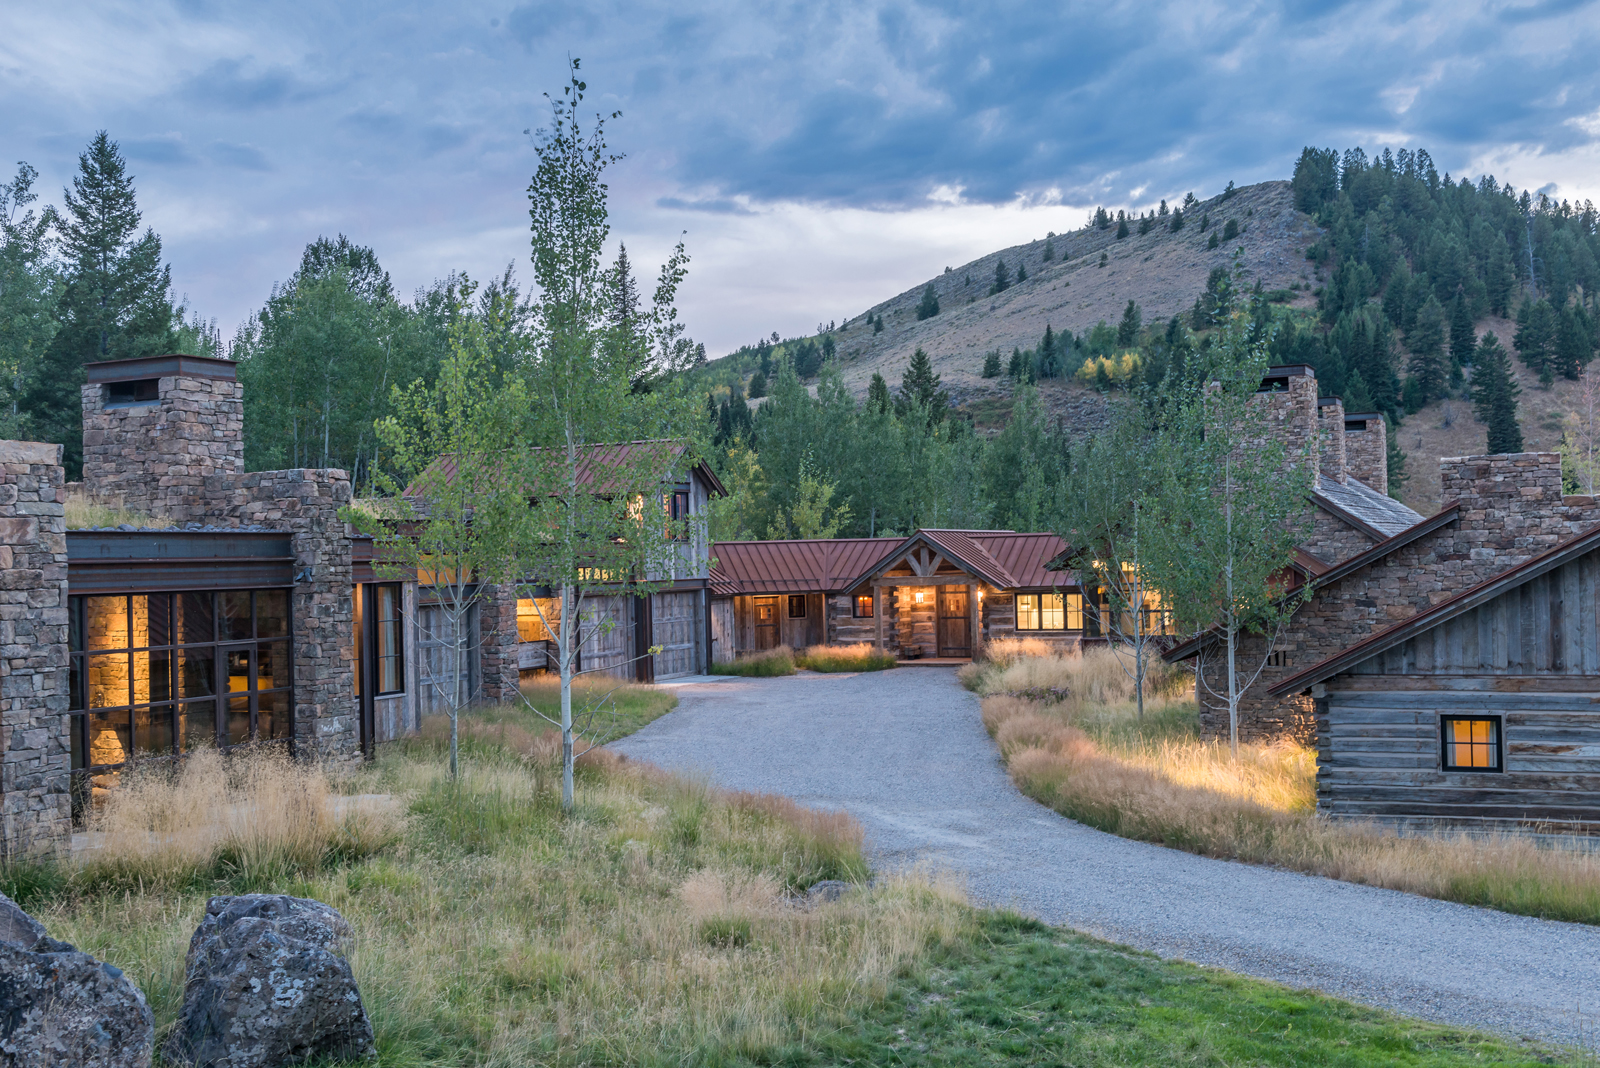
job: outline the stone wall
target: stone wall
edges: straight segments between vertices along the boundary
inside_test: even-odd
[[[1382,415],[1374,413],[1346,413],[1345,422],[1365,421],[1365,430],[1345,429],[1346,468],[1348,477],[1353,478],[1382,494],[1388,495],[1386,424]]]
[[[67,664],[68,660],[67,564],[64,516],[64,476],[60,445],[0,441],[0,855],[10,856],[35,848],[64,847],[71,839]]]
[[[1376,543],[1371,537],[1320,508],[1313,507],[1312,512],[1313,523],[1311,532],[1302,546],[1304,550],[1330,565],[1340,563],[1364,552]]]
[[[480,692],[477,698],[487,702],[511,702],[518,698],[520,676],[516,586],[512,584],[484,586],[478,608],[480,652]]]
[[[1314,375],[1297,373],[1287,378],[1287,390],[1262,393],[1255,395],[1265,408],[1264,421],[1266,434],[1284,443],[1291,458],[1308,450],[1316,463],[1318,458],[1317,385]]]
[[[209,521],[212,507],[206,492],[206,480],[214,476],[243,474],[243,384],[229,378],[192,375],[170,375],[159,378],[159,399],[156,403],[106,407],[106,385],[96,383],[82,386],[84,433],[83,486],[95,499],[180,522]]]

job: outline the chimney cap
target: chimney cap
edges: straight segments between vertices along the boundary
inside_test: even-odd
[[[94,362],[85,365],[88,384],[103,384],[173,376],[195,377],[233,381],[237,379],[235,362],[231,360],[182,354],[170,354],[157,356]]]
[[[1303,364],[1269,366],[1266,370],[1264,377],[1280,378],[1285,377],[1315,377],[1315,370],[1311,365]]]
[[[1379,412],[1346,412],[1345,417],[1349,420],[1384,420],[1384,415]]]
[[[1342,398],[1334,396],[1328,397],[1319,397],[1317,403],[1319,408],[1324,407],[1330,407],[1337,404],[1342,405]]]

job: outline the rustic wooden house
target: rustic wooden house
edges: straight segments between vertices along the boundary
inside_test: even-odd
[[[1317,725],[1319,813],[1400,823],[1421,822],[1600,833],[1600,528],[1592,528],[1392,626],[1387,627],[1272,685],[1273,695],[1305,694],[1314,704]]]
[[[1079,588],[1075,575],[1050,568],[1067,547],[1056,534],[1003,531],[920,530],[905,538],[841,539],[716,543],[712,586],[728,622],[719,629],[718,660],[725,660],[780,645],[872,643],[905,659],[969,659],[980,655],[984,642],[1004,637],[1032,637],[1065,649],[1099,636],[1100,600],[1097,593]]]

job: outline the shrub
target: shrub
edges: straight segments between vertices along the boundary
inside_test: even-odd
[[[797,665],[814,671],[827,673],[873,671],[896,667],[897,660],[892,653],[879,650],[870,643],[859,643],[854,645],[838,646],[821,645],[808,647],[796,657]]]
[[[788,645],[780,645],[773,649],[739,658],[732,662],[714,663],[711,667],[711,674],[753,677],[771,677],[793,675],[797,669],[793,650]]]

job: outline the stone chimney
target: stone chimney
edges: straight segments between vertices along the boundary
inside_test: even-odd
[[[220,503],[207,501],[206,478],[244,473],[242,388],[232,361],[183,354],[88,364],[82,395],[84,434],[83,485],[93,499],[181,522],[203,520]]]
[[[1336,397],[1318,399],[1317,411],[1321,448],[1320,459],[1322,476],[1342,484],[1347,481],[1347,456],[1345,436],[1345,419],[1342,400]]]
[[[1292,456],[1310,449],[1316,463],[1317,407],[1317,386],[1314,369],[1307,365],[1287,365],[1268,368],[1255,397],[1265,403],[1268,433],[1283,442]]]
[[[1453,501],[1460,505],[1455,552],[1494,572],[1513,566],[1562,541],[1570,532],[1566,505],[1562,493],[1561,461],[1559,453],[1519,453],[1447,458],[1440,458],[1442,498],[1446,506]]]
[[[1382,494],[1388,494],[1386,422],[1381,413],[1345,413],[1343,420],[1347,478],[1353,478]]]

